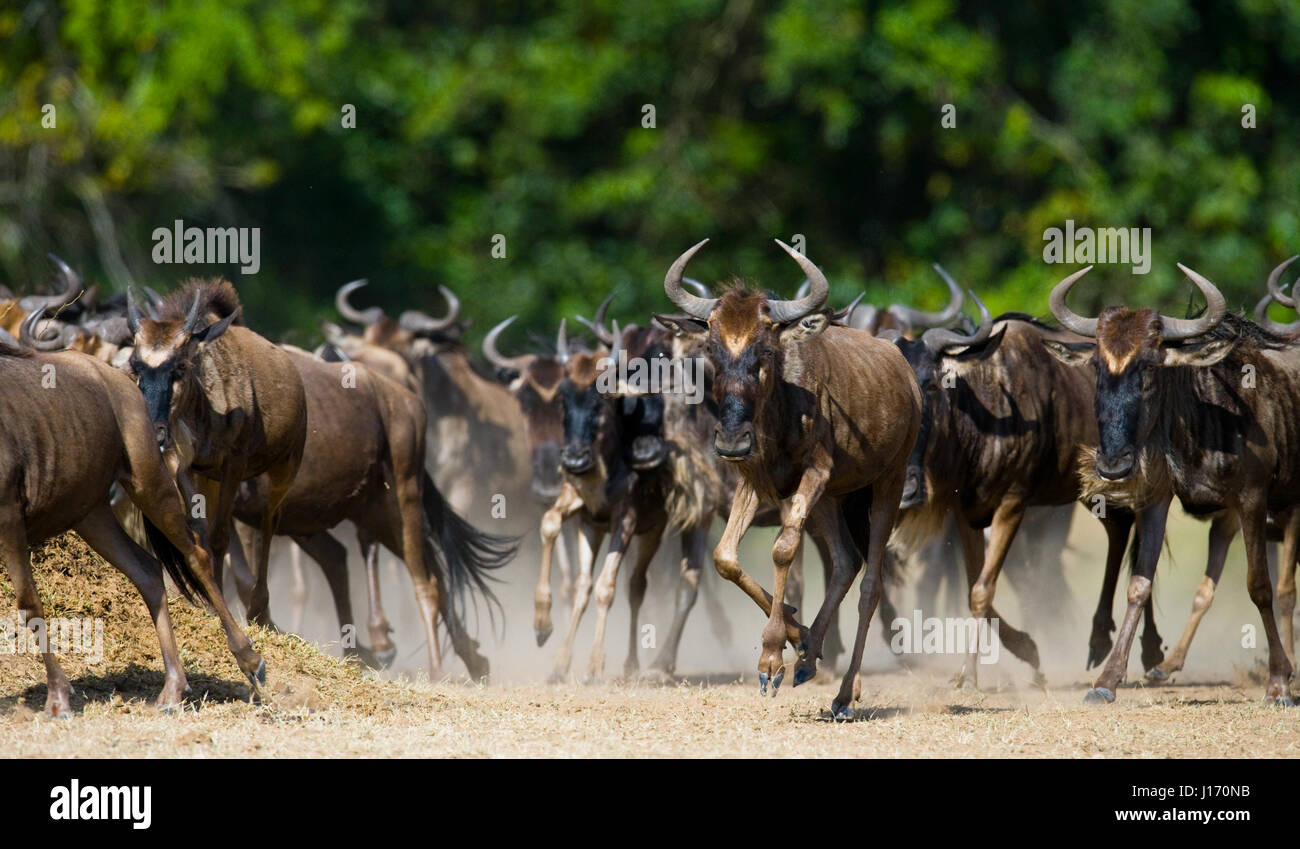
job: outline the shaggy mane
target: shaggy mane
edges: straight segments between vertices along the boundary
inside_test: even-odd
[[[188,315],[196,295],[200,295],[200,315],[215,314],[217,319],[224,318],[240,309],[241,303],[238,295],[232,284],[223,278],[207,280],[193,278],[185,282],[182,288],[169,293],[164,299],[158,310],[158,319],[164,321],[183,321]],[[242,315],[234,320],[233,324],[242,324]]]

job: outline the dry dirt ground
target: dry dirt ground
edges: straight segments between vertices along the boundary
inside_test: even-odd
[[[77,693],[70,721],[44,718],[44,672],[37,656],[0,654],[0,755],[15,757],[195,757],[438,756],[465,757],[988,757],[1288,757],[1300,754],[1300,710],[1266,707],[1254,672],[1159,688],[1123,687],[1115,705],[1089,708],[1080,703],[1087,679],[1083,671],[1049,676],[1054,685],[1042,692],[1009,674],[997,675],[984,693],[954,692],[942,665],[864,675],[858,722],[837,725],[827,715],[836,685],[820,680],[772,698],[760,698],[752,676],[703,676],[668,685],[628,682],[594,685],[492,684],[385,680],[324,654],[311,642],[258,629],[249,631],[268,664],[268,684],[256,704],[226,649],[215,618],[173,599],[173,616],[193,694],[181,715],[162,715],[151,706],[162,680],[157,644],[142,602],[124,579],[89,553],[75,536],[64,536],[37,553],[39,582],[49,615],[102,617],[106,623],[103,660],[93,665],[72,654],[63,659]],[[12,588],[0,579],[0,617],[14,615]]]

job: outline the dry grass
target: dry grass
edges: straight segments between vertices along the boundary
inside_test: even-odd
[[[517,757],[737,756],[840,757],[850,756],[1287,757],[1300,754],[1294,712],[1262,705],[1262,688],[1247,672],[1231,683],[1122,688],[1117,703],[1102,708],[1082,706],[1083,676],[1044,692],[1005,684],[988,693],[953,693],[939,672],[892,672],[864,677],[863,704],[856,724],[834,724],[826,716],[835,685],[819,682],[761,699],[752,681],[686,682],[671,687],[637,683],[555,687],[531,684],[502,687],[381,681],[297,638],[253,629],[251,636],[268,661],[269,686],[261,703],[249,703],[249,688],[230,657],[215,618],[173,599],[173,615],[194,697],[183,714],[161,715],[151,706],[162,680],[156,639],[142,602],[124,578],[93,556],[74,535],[51,542],[37,556],[38,578],[49,616],[100,616],[106,620],[104,661],[94,666],[71,654],[63,660],[77,693],[71,721],[51,721],[41,714],[45,693],[43,668],[36,656],[0,656],[0,752],[10,756],[235,757],[398,756]],[[13,615],[13,588],[0,583],[0,615]]]

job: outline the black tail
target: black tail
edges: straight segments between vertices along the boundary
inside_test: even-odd
[[[141,514],[143,524],[147,541],[155,556],[160,562],[177,588],[188,601],[195,602],[195,595],[210,605],[212,601],[203,585],[197,578],[182,554],[171,542],[162,531]]]
[[[445,566],[447,591],[454,615],[462,617],[467,595],[483,598],[487,605],[489,616],[495,626],[496,612],[502,611],[501,603],[489,587],[489,580],[497,580],[490,572],[507,564],[516,556],[520,538],[491,534],[480,531],[456,514],[440,493],[427,470],[423,478],[423,500],[428,529],[428,541],[436,557],[428,559],[428,568],[432,571],[440,560]]]

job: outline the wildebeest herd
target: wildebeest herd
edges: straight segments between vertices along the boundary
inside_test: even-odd
[[[444,287],[445,315],[354,306],[365,280],[343,285],[334,302],[343,323],[323,322],[325,342],[313,352],[271,342],[247,327],[237,292],[225,280],[192,280],[164,297],[149,289],[103,299],[57,258],[58,292],[21,297],[0,290],[0,552],[26,619],[43,618],[28,548],[71,528],[138,587],[156,626],[166,671],[159,706],[177,707],[188,688],[168,614],[164,573],[179,592],[217,613],[236,661],[255,689],[266,682],[266,665],[224,600],[225,557],[248,621],[272,627],[267,576],[271,538],[282,534],[321,566],[341,630],[354,623],[341,523],[353,523],[366,570],[368,644],[344,644],[363,663],[384,667],[397,651],[380,595],[379,548],[405,563],[419,608],[432,678],[441,674],[443,635],[476,680],[490,671],[467,619],[472,608],[506,615],[491,588],[526,534],[541,533],[533,622],[539,647],[552,636],[552,566],[567,611],[551,678],[568,680],[582,618],[594,592],[597,619],[585,678],[605,676],[605,631],[625,553],[632,553],[626,586],[631,615],[625,675],[673,676],[686,620],[695,604],[715,519],[725,521],[712,564],[764,612],[757,680],[763,693],[807,681],[841,654],[837,611],[861,571],[856,632],[832,713],[850,718],[871,617],[893,618],[885,580],[896,562],[950,532],[963,554],[971,617],[999,622],[998,639],[1042,681],[1038,645],[993,607],[997,582],[1027,509],[1083,503],[1104,524],[1108,545],[1087,662],[1103,668],[1085,700],[1113,702],[1143,614],[1141,662],[1155,683],[1181,669],[1238,529],[1245,539],[1250,597],[1259,610],[1269,647],[1267,700],[1289,705],[1300,495],[1300,324],[1277,325],[1265,313],[1272,302],[1295,307],[1280,278],[1295,256],[1275,268],[1252,320],[1233,313],[1210,279],[1179,265],[1207,302],[1203,312],[1179,319],[1145,308],[1111,306],[1089,319],[1065,304],[1087,267],[1058,282],[1047,299],[1056,327],[1019,312],[994,317],[974,293],[978,322],[965,317],[962,287],[935,265],[952,296],[944,311],[828,305],[829,281],[812,261],[779,241],[805,279],[791,301],[735,279],[717,292],[685,275],[702,241],[670,264],[662,285],[672,311],[619,327],[611,294],[582,322],[589,338],[562,321],[545,353],[502,354],[502,338],[513,316],[487,332],[478,364],[464,343],[460,301]],[[1208,563],[1185,632],[1166,658],[1152,617],[1151,590],[1174,497],[1190,515],[1211,520]],[[645,673],[640,670],[638,627],[650,566],[667,535],[681,548],[672,624]],[[777,527],[770,590],[741,566],[739,543],[753,523]],[[825,598],[811,621],[801,614],[805,531],[825,568]],[[70,685],[53,653],[45,653],[50,715],[70,713]],[[1127,605],[1115,639],[1111,611],[1126,548],[1132,550]],[[1276,608],[1267,563],[1268,540],[1281,538]],[[976,684],[976,641],[957,679]]]

